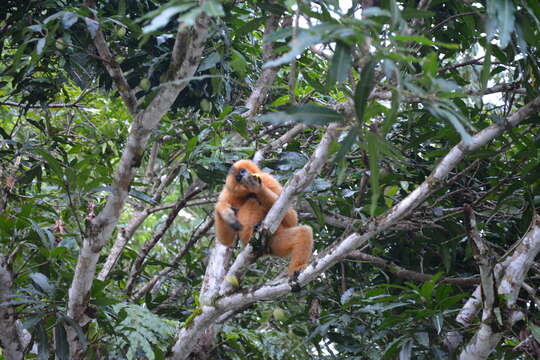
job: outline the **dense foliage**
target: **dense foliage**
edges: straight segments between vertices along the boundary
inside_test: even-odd
[[[442,157],[459,142],[470,143],[472,135],[493,124],[504,125],[513,113],[540,95],[540,6],[536,0],[428,1],[352,1],[352,5],[336,1],[202,1],[119,0],[98,2],[96,11],[86,2],[7,0],[0,10],[0,254],[14,280],[8,296],[0,292],[0,307],[11,308],[32,337],[25,349],[28,358],[69,358],[66,328],[75,329],[89,358],[163,359],[174,342],[175,327],[188,327],[201,309],[198,298],[214,238],[211,224],[213,205],[232,161],[250,157],[301,122],[307,127],[285,144],[266,153],[261,165],[285,183],[310,158],[330,121],[341,121],[343,131],[320,175],[296,201],[301,222],[313,226],[317,254],[353,232],[362,232],[424,182]],[[464,204],[470,204],[476,214],[479,232],[489,245],[494,262],[504,260],[530,228],[540,199],[540,142],[537,112],[465,158],[425,201],[402,220],[300,290],[278,300],[258,303],[225,319],[209,349],[199,349],[199,356],[217,359],[409,359],[449,358],[460,351],[449,345],[448,335],[458,333],[465,345],[478,328],[479,317],[466,327],[454,319],[480,280],[463,213]],[[134,120],[106,63],[93,47],[97,30],[101,30],[141,109],[146,109],[163,87],[179,85],[167,77],[179,23],[192,26],[202,11],[210,16],[210,29],[200,65],[151,136],[117,227],[100,254],[96,271],[101,272],[114,242],[124,238],[127,242],[112,270],[93,280],[84,324],[67,316],[67,307],[81,244],[89,235],[89,223],[102,210],[114,189],[111,184]],[[518,301],[525,318],[505,330],[492,359],[533,358],[540,355],[539,264],[534,262]],[[286,261],[265,256],[252,265],[242,282],[243,289],[260,285],[280,274]],[[263,74],[274,68],[276,79],[266,86],[269,95],[256,116],[245,116],[248,100]],[[270,17],[282,16],[277,30],[263,36]],[[517,346],[532,335],[530,347]]]

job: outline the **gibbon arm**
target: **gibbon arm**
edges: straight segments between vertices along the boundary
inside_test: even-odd
[[[267,211],[271,208],[278,198],[279,196],[278,194],[281,193],[281,187],[279,187],[279,193],[273,192],[270,186],[266,185],[266,181],[264,181],[265,186],[261,186],[261,187],[257,194],[257,197],[261,203],[261,204]],[[297,225],[297,213],[291,206],[287,211],[283,219],[281,224],[285,227],[291,227]],[[275,180],[272,178],[273,182]]]
[[[238,231],[241,231],[243,227],[236,215],[236,210],[230,203],[228,199],[228,195],[226,190],[223,190],[219,197],[215,207],[215,223],[216,235],[218,239],[223,245],[230,246],[234,246]]]
[[[238,220],[235,213],[234,207],[230,203],[227,198],[226,192],[222,192],[219,197],[217,203],[215,207],[216,214],[218,214],[224,222],[226,222],[232,229],[237,231],[241,230],[242,226]]]

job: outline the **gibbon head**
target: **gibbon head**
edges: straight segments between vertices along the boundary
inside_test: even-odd
[[[233,164],[227,177],[226,185],[230,192],[234,192],[238,196],[243,196],[247,195],[252,192],[246,185],[253,185],[257,183],[260,184],[261,180],[260,173],[261,171],[256,164],[249,160],[239,160]]]

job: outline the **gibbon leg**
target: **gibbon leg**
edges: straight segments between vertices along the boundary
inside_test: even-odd
[[[251,198],[246,201],[240,208],[237,214],[238,219],[243,226],[243,229],[239,233],[240,238],[244,246],[248,245],[249,240],[253,234],[254,227],[261,221],[263,220],[266,213],[266,209],[262,208],[259,202],[256,198]]]
[[[285,257],[290,255],[291,257],[288,269],[289,276],[291,276],[295,271],[304,269],[307,265],[312,252],[313,244],[312,228],[304,225],[288,228],[279,228],[272,239],[270,245],[271,253],[276,256]]]
[[[220,215],[216,213],[215,216],[215,228],[216,236],[221,243],[226,246],[233,247],[236,239],[237,233],[234,229],[223,220]]]

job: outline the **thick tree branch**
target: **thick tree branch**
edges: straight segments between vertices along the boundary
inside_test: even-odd
[[[503,320],[510,328],[522,316],[521,312],[517,311],[516,304],[519,292],[524,282],[526,275],[533,263],[535,258],[540,251],[540,216],[535,215],[530,229],[522,239],[510,258],[508,259],[504,274],[497,289],[497,294],[490,294],[493,296],[505,301],[501,306],[510,311],[504,312],[507,316]],[[485,299],[484,304],[482,320],[480,328],[460,354],[460,360],[480,360],[487,359],[502,337],[502,331],[497,323],[493,314],[493,308],[488,306],[490,306],[489,299]],[[484,283],[482,283],[482,290],[484,290]],[[490,295],[487,293],[486,298]]]
[[[278,198],[268,213],[263,222],[262,227],[272,234],[277,230],[286,212],[294,200],[319,174],[327,160],[330,154],[330,146],[338,137],[342,130],[340,124],[334,123],[329,125],[324,136],[312,155],[309,161],[305,164],[303,168],[296,172],[289,180]]]
[[[24,350],[23,342],[17,331],[17,321],[14,307],[9,305],[1,305],[12,299],[13,292],[12,294],[13,279],[11,271],[9,269],[8,258],[2,254],[0,254],[0,346],[3,350],[3,354],[6,360],[22,360],[24,356],[23,350]]]
[[[483,313],[480,328],[469,344],[465,347],[460,356],[460,359],[467,360],[487,358],[493,347],[496,346],[503,334],[496,334],[497,321],[495,316],[494,309],[496,301],[495,278],[493,270],[494,266],[493,261],[493,257],[488,246],[484,242],[476,226],[476,221],[473,209],[468,205],[464,206],[465,224],[474,258],[479,267],[481,279],[481,300],[483,304]]]
[[[481,290],[481,286],[479,284],[473,292],[456,317],[456,321],[461,324],[465,326],[470,326],[474,320],[476,315],[480,310],[482,306]],[[495,264],[493,272],[495,277],[495,282],[498,283],[503,275],[503,272],[508,263],[508,259],[500,263]]]
[[[519,292],[529,270],[534,263],[534,260],[540,251],[540,216],[534,215],[530,231],[524,237],[515,250],[513,254],[508,260],[508,265],[505,269],[505,273],[499,285],[498,292],[505,300],[507,308],[512,309],[515,307]]]
[[[481,236],[477,228],[476,219],[473,209],[467,204],[464,206],[465,224],[473,256],[479,268],[480,274],[482,293],[482,297],[484,312],[486,316],[491,318],[493,316],[492,312],[496,297],[494,269],[494,255]]]

